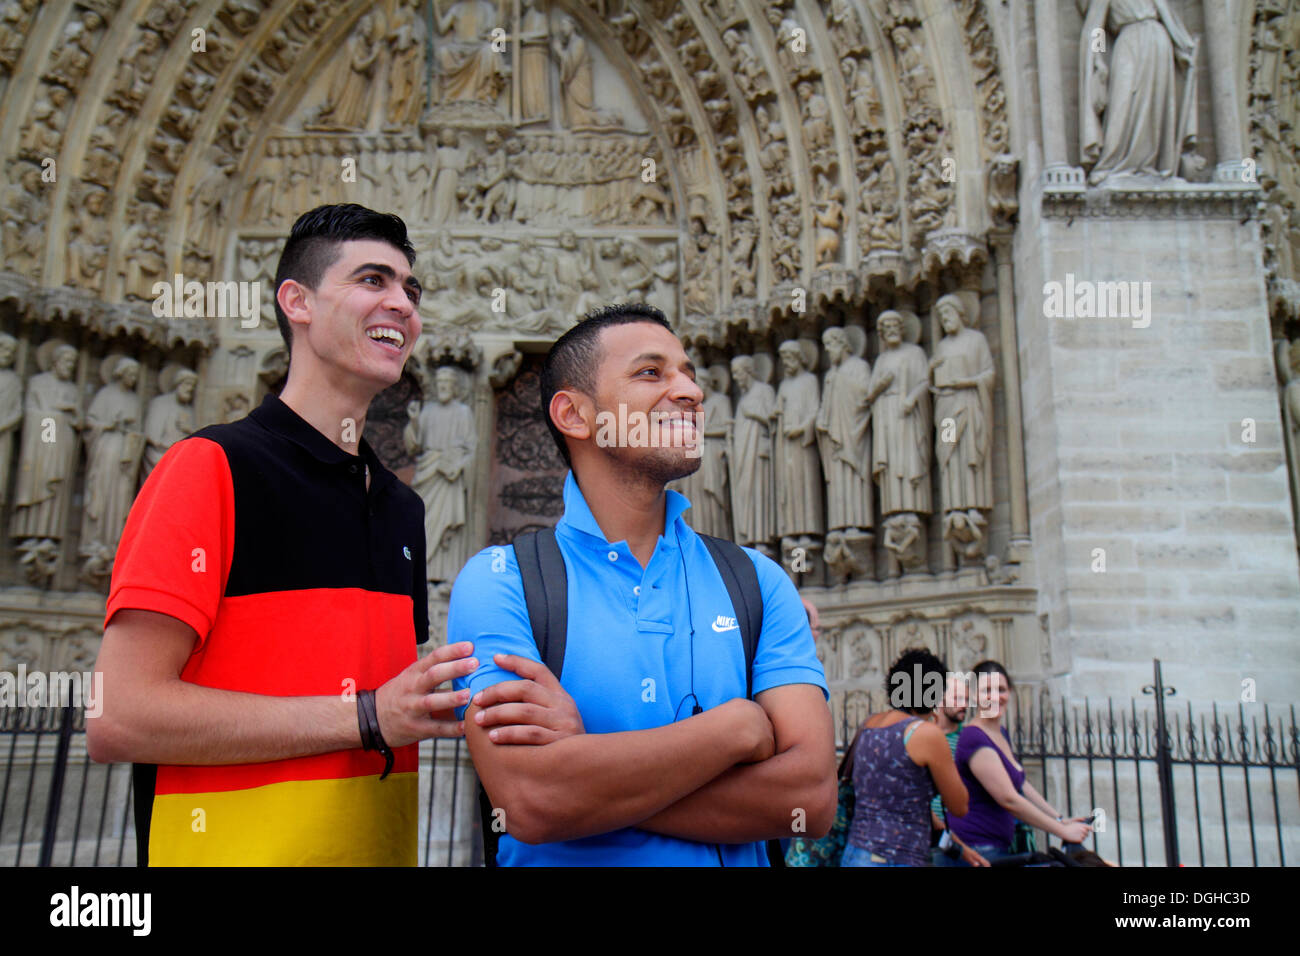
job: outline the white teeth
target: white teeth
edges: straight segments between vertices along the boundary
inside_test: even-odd
[[[386,339],[391,341],[399,348],[403,347],[404,343],[404,336],[399,330],[383,327],[377,327],[367,331],[368,337],[377,340]]]

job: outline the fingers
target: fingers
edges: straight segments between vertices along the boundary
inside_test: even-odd
[[[560,687],[559,681],[544,664],[522,656],[507,654],[494,654],[494,661],[498,666],[515,674],[524,679],[533,681],[546,687]]]
[[[450,691],[428,694],[423,697],[422,705],[426,711],[435,716],[440,712],[450,713],[456,708],[468,704],[471,692],[467,689],[459,691]]]
[[[552,712],[547,708],[525,703],[506,703],[494,706],[486,710],[479,710],[475,716],[476,723],[483,727],[520,724],[541,726],[550,729],[547,717]]]
[[[490,730],[487,734],[493,743],[505,745],[541,745],[548,744],[560,738],[559,734],[549,729],[532,725],[514,725],[506,727],[497,727]]]
[[[528,703],[541,704],[546,702],[546,696],[537,683],[531,680],[520,680],[499,683],[480,691],[474,698],[474,703],[483,708],[506,703],[524,702]]]
[[[416,692],[422,694],[428,694],[441,684],[474,672],[478,666],[477,658],[466,657],[433,664],[420,676],[415,685]]]
[[[429,719],[421,723],[421,735],[419,739],[440,738],[460,738],[464,736],[464,722],[453,720],[439,720]]]
[[[473,652],[473,643],[464,641],[438,647],[429,654],[419,659],[419,663],[423,664],[427,667],[436,664],[467,657]]]

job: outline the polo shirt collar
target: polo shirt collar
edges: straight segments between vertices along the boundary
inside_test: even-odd
[[[591,512],[571,469],[566,475],[563,492],[564,512],[559,523],[566,525],[574,530],[593,537],[601,544],[606,545],[610,544]],[[662,535],[671,542],[677,536],[668,534],[668,528],[676,530],[679,517],[691,506],[689,500],[679,492],[669,489],[666,493],[665,518],[665,527]]]
[[[369,467],[372,489],[397,478],[385,468],[363,436],[358,445],[359,454],[353,457],[319,431],[273,393],[268,393],[259,407],[250,413],[250,417],[269,430],[292,442],[326,465],[340,465],[362,461]]]

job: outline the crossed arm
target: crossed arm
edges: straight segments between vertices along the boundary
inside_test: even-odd
[[[495,807],[504,808],[507,831],[526,844],[570,840],[631,826],[674,837],[712,843],[741,843],[805,832],[812,837],[826,833],[833,819],[836,801],[832,722],[820,689],[811,685],[787,685],[759,693],[756,702],[738,699],[673,724],[648,730],[605,734],[586,734],[575,704],[543,664],[520,657],[499,654],[496,663],[525,679],[495,685],[477,694],[466,716],[466,736],[478,773]]]

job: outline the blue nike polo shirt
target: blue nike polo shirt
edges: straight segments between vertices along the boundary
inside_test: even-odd
[[[568,633],[561,683],[576,703],[588,734],[655,729],[692,715],[691,620],[694,624],[694,694],[705,711],[747,693],[742,641],[728,591],[704,543],[681,516],[691,503],[680,493],[667,491],[665,528],[644,571],[624,540],[612,543],[605,538],[570,471],[563,491],[565,511],[555,531],[567,567]],[[493,663],[493,654],[501,653],[541,660],[532,633],[513,547],[488,547],[471,558],[455,581],[448,614],[448,642],[472,641],[479,668],[454,686],[475,692],[518,677]],[[753,670],[753,693],[789,684],[812,684],[829,696],[804,607],[794,585],[778,564],[753,549],[745,548],[756,568],[764,604],[764,618]],[[498,849],[499,865],[718,866],[716,845],[672,838],[631,827],[591,837],[533,846],[502,833]],[[726,866],[767,866],[766,847],[761,843],[721,845]]]

